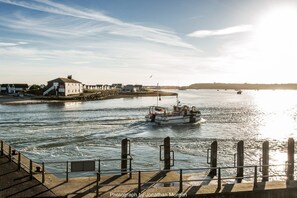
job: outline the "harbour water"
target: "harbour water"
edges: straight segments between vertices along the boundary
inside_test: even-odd
[[[127,138],[131,140],[131,153],[134,159],[133,164],[133,169],[160,169],[159,154],[159,145],[163,144],[163,139],[167,136],[171,137],[172,148],[175,153],[175,168],[188,168],[207,167],[207,151],[212,141],[218,140],[218,166],[233,166],[236,149],[236,143],[240,140],[244,140],[245,148],[245,165],[257,165],[261,156],[261,147],[264,140],[270,140],[270,150],[271,164],[284,164],[287,157],[287,139],[290,137],[297,138],[297,91],[245,90],[239,95],[233,90],[170,90],[178,93],[181,104],[195,105],[201,112],[203,118],[201,123],[196,124],[169,126],[157,126],[145,122],[144,118],[150,105],[156,105],[158,99],[151,97],[123,98],[97,101],[20,105],[0,105],[0,139],[7,142],[34,160],[51,161],[60,161],[86,159],[101,159],[120,158],[121,140]],[[160,106],[172,107],[176,102],[176,96],[167,96],[158,101]],[[106,167],[115,165],[106,163]]]

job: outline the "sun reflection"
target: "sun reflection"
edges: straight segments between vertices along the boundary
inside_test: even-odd
[[[263,122],[262,126],[259,127],[259,131],[264,138],[268,138],[280,140],[286,139],[289,137],[293,136],[294,129],[296,128],[296,122],[295,124],[293,119],[288,116],[284,114],[278,114],[274,115],[267,115],[263,121]]]
[[[278,175],[280,176],[272,177],[269,179],[271,180],[279,180],[282,176],[280,175],[285,175],[287,157],[287,153],[283,152],[276,151],[272,151],[271,153],[270,151],[270,164],[276,166],[271,166],[269,171],[271,172],[271,175]]]
[[[280,113],[290,109],[290,108],[296,104],[297,94],[293,91],[281,90],[273,91],[267,90],[258,91],[254,98],[254,102],[255,102],[259,109],[265,113]],[[284,99],[286,100],[284,102],[283,98]]]
[[[270,152],[270,155],[272,164],[285,164],[287,160],[287,153],[283,152],[275,151],[276,152],[272,152],[274,151]]]
[[[297,96],[295,92],[291,91],[261,91],[257,93],[254,99],[255,104],[259,110],[259,116],[260,122],[258,129],[259,132],[263,138],[267,138],[281,140],[294,136],[294,132],[297,128],[297,124],[294,118],[294,108],[296,111],[296,102]],[[285,97],[285,103],[284,99]]]

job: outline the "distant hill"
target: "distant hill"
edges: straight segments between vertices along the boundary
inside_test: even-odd
[[[187,87],[190,89],[250,89],[254,90],[261,89],[271,89],[269,90],[278,89],[297,90],[297,84],[290,83],[288,84],[252,84],[246,83],[242,84],[232,83],[196,83],[189,86]]]

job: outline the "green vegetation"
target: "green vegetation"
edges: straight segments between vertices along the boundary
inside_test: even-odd
[[[39,95],[43,95],[44,89],[45,88],[43,88],[39,85],[33,84],[33,85],[29,87],[29,88],[26,92],[27,94],[31,94],[39,96]]]

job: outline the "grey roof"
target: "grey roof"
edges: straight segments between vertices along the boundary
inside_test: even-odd
[[[82,83],[78,81],[73,79],[63,78],[58,78],[50,81],[47,82],[57,82],[72,83]]]

